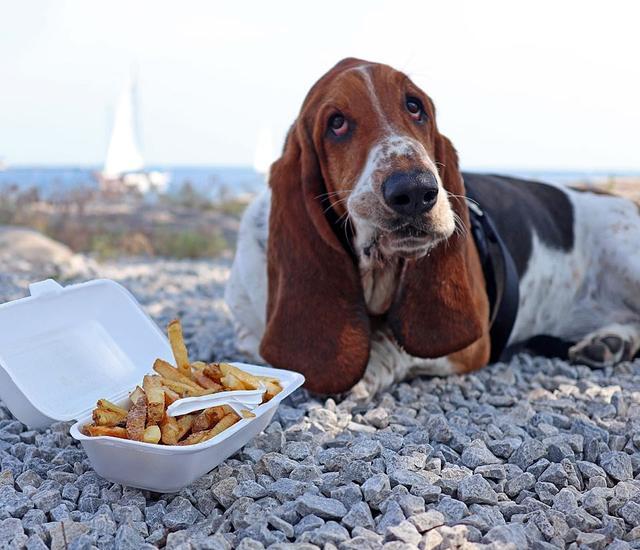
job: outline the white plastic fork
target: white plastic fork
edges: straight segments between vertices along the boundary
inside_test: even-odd
[[[242,390],[222,391],[217,393],[194,397],[188,397],[176,400],[167,409],[167,414],[172,417],[179,416],[206,409],[211,407],[223,405],[229,405],[239,413],[241,408],[252,409],[256,406],[262,403],[263,397],[267,387],[261,382],[257,389],[253,390]]]

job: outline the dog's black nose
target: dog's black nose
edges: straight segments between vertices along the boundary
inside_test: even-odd
[[[400,215],[408,217],[414,217],[431,210],[437,201],[438,189],[437,180],[431,172],[419,170],[404,172],[396,172],[392,174],[384,181],[382,189],[384,199],[388,206]]]

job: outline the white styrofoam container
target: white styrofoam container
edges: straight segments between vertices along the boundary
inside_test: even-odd
[[[122,405],[127,403],[128,393],[149,373],[156,358],[172,361],[171,347],[165,335],[145,313],[135,299],[124,287],[110,280],[99,280],[63,287],[51,279],[30,286],[32,296],[0,305],[0,398],[20,421],[39,430],[56,421],[78,420],[71,428],[71,435],[81,442],[96,472],[107,479],[126,485],[161,492],[179,491],[237,451],[267,426],[281,401],[304,383],[304,377],[296,372],[242,364],[237,365],[251,373],[279,378],[284,390],[270,401],[253,409],[256,418],[243,419],[217,437],[203,443],[184,447],[157,445],[108,437],[86,437],[79,429],[91,420],[91,414],[98,398],[105,398]]]

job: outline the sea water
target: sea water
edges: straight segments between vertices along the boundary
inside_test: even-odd
[[[146,167],[146,171],[157,171],[170,174],[169,194],[176,194],[188,184],[200,194],[214,201],[258,192],[266,186],[265,177],[249,167],[222,167],[218,166],[184,167]],[[94,189],[98,187],[97,175],[99,167],[12,167],[0,172],[0,191],[13,187],[21,191],[36,189],[40,195],[46,198],[62,197],[70,192],[80,189]]]
[[[197,192],[213,201],[257,193],[266,186],[265,175],[257,173],[251,166],[204,166],[194,167],[172,166],[147,167],[147,171],[167,172],[170,176],[169,194],[176,194],[187,184],[191,185]],[[12,186],[22,191],[36,188],[42,197],[49,198],[62,197],[70,191],[85,188],[92,189],[98,186],[96,177],[99,167],[12,167],[0,172],[0,192]],[[568,184],[577,182],[592,183],[605,180],[610,177],[640,177],[640,173],[612,172],[548,171],[495,169],[491,170],[484,169],[477,171],[495,173],[560,184]]]

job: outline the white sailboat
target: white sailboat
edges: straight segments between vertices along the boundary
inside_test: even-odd
[[[275,151],[273,135],[270,129],[264,126],[259,132],[256,147],[253,167],[256,172],[263,176],[267,176],[269,172],[271,164],[276,160],[277,156]]]
[[[161,193],[166,191],[170,179],[169,174],[155,171],[144,171],[144,161],[140,150],[136,132],[134,100],[135,94],[135,81],[129,77],[120,96],[118,102],[104,167],[99,176],[101,189],[111,192],[124,192],[130,190],[134,190],[144,194],[152,191]]]

